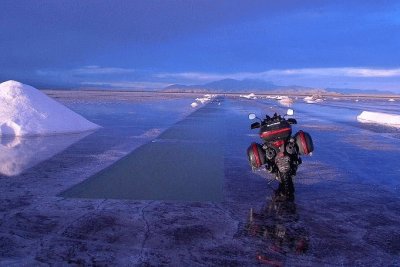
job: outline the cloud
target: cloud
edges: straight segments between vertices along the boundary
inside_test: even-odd
[[[212,73],[192,72],[181,72],[179,73],[163,73],[155,74],[154,76],[155,78],[170,79],[176,79],[176,78],[180,79],[184,79],[196,81],[211,81],[229,78],[238,78],[239,73],[231,74],[220,74]]]
[[[108,67],[102,67],[94,65],[90,65],[92,66],[86,66],[78,68],[67,70],[38,70],[35,72],[39,75],[44,76],[69,75],[73,75],[71,76],[77,75],[81,76],[82,75],[105,75],[124,74],[128,74],[133,73],[137,70],[128,68]]]
[[[394,69],[376,69],[356,68],[351,68],[347,69],[345,74],[348,74],[345,76],[354,77],[393,77],[400,76],[400,68]]]
[[[104,87],[125,89],[134,88],[142,89],[155,88],[162,88],[170,85],[170,83],[162,82],[155,80],[149,80],[145,78],[151,78],[142,71],[130,68],[110,67],[103,67],[95,65],[85,66],[71,69],[41,70],[37,70],[36,73],[39,79],[45,79],[50,83],[52,82],[56,84],[66,84],[66,86],[89,87],[99,87],[106,88]]]
[[[396,69],[383,69],[361,68],[346,67],[344,68],[309,68],[297,69],[277,70],[273,70],[262,73],[262,74],[267,75],[297,75],[320,76],[333,76],[338,77],[342,76],[347,77],[372,77],[376,78],[381,77],[389,77],[400,76],[400,68]]]
[[[93,75],[104,74],[121,74],[134,73],[135,71],[135,69],[124,68],[110,67],[90,66],[85,66],[85,67],[72,70],[72,72],[77,74],[84,75],[88,75],[95,74]]]
[[[163,88],[171,84],[169,83],[156,82],[136,81],[138,82],[120,81],[122,82],[85,82],[79,83],[83,86],[94,87],[108,88],[106,87],[125,89],[152,89]]]

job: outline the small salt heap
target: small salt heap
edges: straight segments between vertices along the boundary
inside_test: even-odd
[[[204,104],[210,101],[212,101],[210,100],[214,98],[218,95],[212,94],[205,94],[204,97],[200,98],[196,98],[195,101],[198,101],[196,102],[191,103],[191,107],[194,108],[195,108],[199,105],[198,104],[197,102],[202,103],[200,104]]]
[[[282,96],[278,101],[282,106],[289,107],[293,104],[293,99],[289,98],[291,97],[286,96]]]
[[[256,95],[253,93],[251,93],[247,95],[239,95],[239,97],[249,99],[257,99]]]
[[[359,115],[358,114],[357,119],[359,122],[366,123],[371,123],[380,124],[393,127],[400,128],[400,115],[394,114],[383,113],[379,112],[374,112],[364,111]]]

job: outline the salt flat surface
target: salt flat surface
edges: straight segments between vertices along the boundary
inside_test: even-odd
[[[253,173],[247,161],[246,149],[251,142],[259,141],[256,133],[249,128],[248,113],[262,114],[287,111],[275,100],[225,99],[223,104],[212,103],[223,110],[224,116],[219,125],[225,129],[222,140],[224,169],[223,182],[223,200],[219,202],[202,201],[198,202],[117,200],[103,199],[66,199],[56,196],[61,192],[78,184],[138,147],[155,139],[163,131],[170,141],[196,142],[196,135],[187,136],[182,132],[168,131],[169,127],[179,121],[188,127],[195,121],[186,116],[193,110],[190,106],[194,98],[151,99],[143,98],[139,101],[105,95],[93,100],[93,95],[77,99],[69,95],[65,99],[59,95],[58,100],[103,128],[71,145],[67,149],[14,177],[0,176],[0,265],[69,265],[158,266],[256,266],[261,264],[280,266],[394,266],[400,265],[400,233],[398,223],[400,219],[400,183],[398,179],[400,170],[400,132],[395,128],[358,123],[355,117],[368,107],[375,107],[375,111],[395,114],[399,109],[399,102],[325,101],[317,105],[295,102],[293,107],[298,124],[294,130],[304,129],[313,136],[315,151],[312,157],[304,157],[295,181],[296,201],[289,205],[275,200],[273,191],[277,183],[267,184],[265,172]]]
[[[220,201],[222,197],[222,185],[224,169],[223,158],[223,147],[224,129],[220,129],[220,123],[225,119],[222,106],[215,105],[216,101],[213,105],[208,105],[201,109],[194,112],[162,133],[154,140],[138,148],[109,167],[94,175],[83,182],[61,193],[61,196],[71,198],[84,198],[152,200],[209,201]]]
[[[89,117],[98,124],[105,126],[96,132],[89,132],[43,136],[29,136],[25,137],[15,136],[1,136],[0,141],[0,175],[11,176],[19,175],[30,168],[62,152],[74,144],[75,150],[77,145],[91,143],[93,139],[96,144],[89,147],[84,145],[79,150],[99,155],[103,160],[112,162],[115,158],[127,153],[146,141],[157,136],[170,125],[176,122],[190,112],[190,108],[185,106],[190,100],[185,98],[163,97],[154,98],[150,103],[147,99],[151,96],[124,93],[116,96],[107,94],[111,97],[104,99],[105,92],[80,92],[50,91],[51,96],[76,113]],[[92,139],[85,139],[90,134],[94,134]],[[101,149],[108,151],[104,154]],[[83,155],[86,153],[78,152]]]

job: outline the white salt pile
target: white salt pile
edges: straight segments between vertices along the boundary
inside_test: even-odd
[[[284,97],[280,97],[282,98],[278,100],[279,104],[283,105],[281,106],[289,107],[293,104],[294,100],[287,96],[282,96]]]
[[[97,129],[101,126],[99,126],[87,120],[80,115],[74,112],[46,95],[35,88],[16,81],[8,81],[0,84],[0,136],[21,136],[48,135],[66,133],[75,133],[88,131]]]
[[[197,98],[194,100],[202,104],[204,104],[208,102],[212,99],[216,97],[218,95],[212,94],[206,94],[201,98]],[[194,101],[190,106],[194,108],[198,106],[198,103],[195,102]]]
[[[310,104],[323,102],[323,99],[320,97],[316,95],[312,95],[314,96],[308,96],[303,99],[305,102]]]
[[[249,99],[257,99],[256,95],[253,93],[251,93],[247,95],[239,95],[239,97]]]
[[[359,122],[366,123],[373,123],[385,125],[400,128],[400,115],[383,113],[377,112],[372,112],[364,111],[359,115],[358,114],[357,119]]]
[[[305,101],[309,101],[314,99],[313,98],[312,96],[307,96],[306,97],[305,96],[303,100]]]
[[[395,99],[392,98],[387,101],[391,102],[395,102]]]
[[[195,100],[201,103],[202,104],[203,104],[209,101],[210,99],[205,97],[203,98],[196,98]]]

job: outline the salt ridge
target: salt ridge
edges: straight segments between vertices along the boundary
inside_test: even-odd
[[[400,115],[375,112],[363,111],[359,116],[358,114],[357,119],[359,122],[366,123],[374,123],[379,124],[400,128]]]

